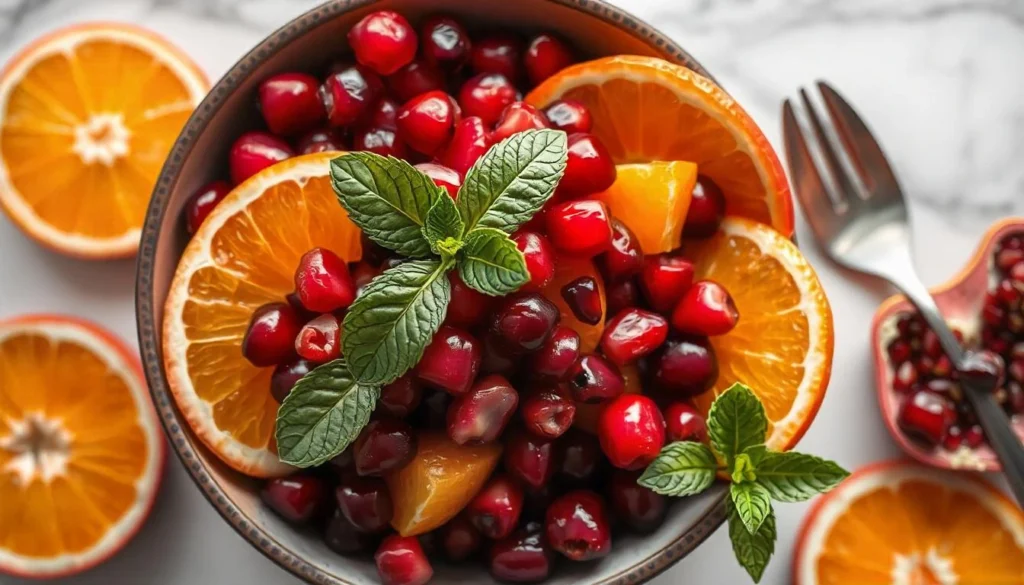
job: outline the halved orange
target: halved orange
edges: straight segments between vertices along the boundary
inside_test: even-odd
[[[561,315],[560,324],[576,331],[581,336],[580,351],[584,353],[593,353],[599,345],[604,328],[605,308],[605,291],[602,277],[591,259],[566,255],[559,255],[556,259],[556,265],[555,274],[551,282],[540,292],[548,299],[558,307]],[[561,293],[561,288],[574,280],[586,276],[594,278],[598,285],[599,296],[602,308],[602,315],[600,321],[594,325],[587,324],[575,317]]]
[[[235,188],[210,214],[184,250],[167,296],[163,327],[163,356],[168,383],[177,403],[196,435],[227,464],[243,473],[259,477],[286,475],[292,468],[278,460],[273,435],[278,405],[269,393],[272,368],[257,368],[242,357],[241,342],[255,308],[270,302],[281,302],[293,289],[294,272],[302,254],[315,247],[325,247],[349,262],[361,258],[360,233],[337,201],[329,180],[329,161],[341,154],[326,152],[297,157],[267,168]]]
[[[797,585],[945,585],[1024,585],[1024,513],[1001,492],[977,476],[940,470],[905,461],[892,461],[870,465],[855,472],[833,491],[818,500],[806,518],[798,541],[793,568],[793,582]]]
[[[793,235],[794,223],[791,195],[781,164],[766,138],[753,120],[734,100],[713,82],[684,67],[651,57],[633,56],[614,56],[581,63],[567,68],[546,80],[526,97],[527,102],[537,107],[544,107],[558,99],[572,99],[583,103],[590,109],[594,120],[593,132],[603,140],[617,164],[657,161],[689,161],[697,164],[700,174],[709,177],[722,189],[727,201],[727,214],[749,218],[772,226],[787,236]]]
[[[694,399],[695,405],[706,414],[714,398],[736,382],[747,384],[763,403],[769,420],[767,446],[777,450],[791,449],[808,428],[822,402],[830,376],[834,344],[833,320],[830,306],[814,270],[792,242],[770,227],[744,218],[726,218],[717,234],[707,240],[685,243],[683,253],[695,263],[695,278],[715,280],[729,291],[739,311],[739,323],[728,334],[711,338],[719,366],[719,376],[712,389]]]
[[[93,23],[62,29],[37,40],[12,59],[0,76],[0,206],[27,235],[56,251],[85,259],[134,256],[148,202],[167,153],[196,105],[204,98],[209,86],[204,74],[181,50],[149,31],[127,24]]]
[[[0,572],[35,578],[54,578],[76,573],[102,562],[122,548],[142,526],[153,504],[164,469],[165,445],[136,354],[108,331],[84,320],[56,315],[29,315],[0,322]]]

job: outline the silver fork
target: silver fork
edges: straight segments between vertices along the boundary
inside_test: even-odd
[[[911,256],[908,214],[902,190],[880,146],[855,110],[827,83],[819,81],[817,85],[831,124],[831,132],[803,88],[798,91],[810,132],[802,131],[789,98],[783,104],[784,144],[795,192],[818,243],[833,261],[847,268],[884,279],[902,291],[937,334],[943,348],[961,375],[965,394],[973,407],[993,449],[998,457],[1019,505],[1024,506],[1024,447],[1013,432],[1008,418],[996,402],[993,392],[998,381],[1000,364],[988,353],[967,351],[961,346],[945,322],[929,292],[916,275]]]

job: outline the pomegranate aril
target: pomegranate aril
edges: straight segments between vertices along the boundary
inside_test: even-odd
[[[460,119],[458,107],[450,96],[443,91],[431,91],[414,98],[403,105],[398,114],[396,122],[400,138],[416,151],[428,155],[434,155],[447,146]]]
[[[931,445],[937,445],[942,441],[949,429],[956,419],[956,412],[952,402],[942,396],[923,390],[919,390],[910,396],[904,403],[899,412],[897,422],[902,430],[911,435],[924,440]]]
[[[612,240],[610,249],[598,258],[598,264],[607,281],[618,281],[632,276],[639,273],[643,268],[645,263],[644,256],[639,241],[633,232],[622,222],[613,218],[611,222],[612,230]]]
[[[462,178],[460,174],[454,170],[446,166],[435,163],[421,163],[414,166],[415,168],[429,177],[436,185],[445,189],[448,194],[453,200],[457,199],[458,191],[462,184]]]
[[[672,314],[672,322],[676,329],[684,333],[709,336],[724,335],[734,328],[739,318],[739,313],[731,297],[724,287],[713,281],[706,280],[694,283],[692,287],[686,291]]]
[[[251,131],[243,134],[235,141],[229,153],[229,172],[233,184],[237,185],[264,169],[276,163],[294,156],[294,152],[286,141],[272,134],[258,131]]]
[[[653,352],[667,340],[669,326],[667,320],[659,314],[640,309],[631,308],[618,313],[606,326],[601,339],[601,349],[605,356],[619,366],[631,363]]]
[[[583,257],[591,257],[606,251],[611,247],[612,233],[609,213],[604,203],[596,200],[577,200],[554,205],[545,214],[548,237],[555,247],[571,255]]]
[[[453,136],[446,150],[441,156],[441,162],[449,167],[459,174],[461,183],[461,178],[492,145],[492,140],[482,120],[477,116],[470,116],[461,120],[455,127]]]
[[[624,280],[608,283],[606,283],[605,292],[606,310],[607,314],[616,314],[621,311],[628,308],[638,306],[640,301],[639,288],[633,278],[629,278]]]
[[[370,113],[369,125],[381,128],[397,129],[397,116],[402,104],[388,97],[386,97],[377,101]]]
[[[705,442],[707,438],[707,429],[705,419],[698,410],[689,403],[681,402],[674,402],[665,408],[664,415],[666,423],[666,435],[668,443],[679,441]]]
[[[451,294],[446,317],[445,324],[465,329],[472,329],[482,322],[493,304],[493,298],[473,289],[464,283],[455,270],[448,274],[451,286]]]
[[[562,326],[557,326],[548,340],[537,350],[529,356],[526,371],[534,377],[547,380],[561,380],[578,358],[580,350],[580,336],[575,330]]]
[[[558,462],[557,472],[565,479],[577,484],[584,485],[595,477],[602,461],[602,453],[597,438],[589,433],[575,429],[571,429],[556,442],[556,458]]]
[[[625,389],[624,379],[616,366],[599,355],[586,355],[579,358],[568,371],[566,377],[568,385],[576,401],[587,404],[594,404],[608,401],[617,397],[623,393]]]
[[[418,43],[416,33],[405,18],[396,12],[383,10],[371,13],[358,22],[348,33],[347,38],[358,62],[372,69],[382,75],[390,75],[411,61],[415,56]]]
[[[510,80],[517,80],[520,76],[520,66],[523,44],[521,40],[511,35],[498,33],[473,43],[470,56],[471,67],[477,74],[491,73],[501,74]]]
[[[554,304],[538,293],[519,293],[505,299],[504,303],[498,310],[491,325],[492,338],[500,345],[500,349],[515,354],[531,352],[540,348],[550,337],[560,318],[559,310]]]
[[[611,533],[604,502],[600,496],[590,490],[578,490],[567,493],[553,502],[547,510],[545,525],[546,535],[552,547],[566,557],[574,561],[584,561],[602,558],[611,552]]]
[[[893,388],[896,392],[904,394],[910,392],[917,384],[919,379],[918,372],[913,362],[907,361],[897,366],[893,374],[892,384]]]
[[[1006,248],[1002,248],[997,250],[994,257],[995,264],[998,269],[1005,274],[1009,272],[1014,266],[1021,262],[1024,262],[1024,249]]]
[[[724,196],[719,186],[706,176],[699,175],[692,191],[690,205],[684,222],[683,233],[684,237],[695,238],[704,238],[709,237],[715,233],[725,216],[726,205]]]
[[[570,134],[591,132],[593,123],[590,111],[584,104],[573,100],[560,100],[553,103],[543,111],[553,128],[562,130]]]
[[[468,518],[481,534],[487,538],[498,539],[508,536],[516,527],[523,507],[523,490],[506,475],[500,474],[490,480],[467,505],[465,511]]]
[[[535,86],[574,63],[574,58],[569,48],[565,43],[549,34],[542,34],[533,38],[528,45],[524,55],[524,64],[530,83]]]
[[[529,130],[543,129],[551,127],[544,114],[532,106],[523,102],[514,102],[505,108],[496,123],[491,135],[494,142],[499,142],[515,134]]]
[[[635,532],[642,534],[648,534],[660,527],[665,518],[667,510],[667,502],[666,498],[637,483],[642,471],[616,470],[611,479],[608,492],[611,510],[615,518],[625,523],[628,528]]]
[[[956,451],[963,443],[963,431],[958,425],[951,425],[942,441],[942,445],[945,450],[950,451]]]
[[[513,477],[534,489],[540,489],[551,479],[556,467],[554,443],[549,439],[530,434],[522,430],[517,430],[511,433],[505,445],[504,460],[505,470]]]
[[[311,130],[321,124],[325,117],[324,107],[318,96],[319,80],[314,76],[304,73],[281,73],[264,80],[259,86],[259,95],[260,109],[267,126],[272,133],[282,136],[291,136]]]
[[[393,514],[393,507],[391,498],[386,485],[382,479],[369,477],[361,477],[351,474],[342,478],[341,482],[334,492],[339,508],[347,519],[359,530],[370,533],[377,533],[385,530],[388,526]]]
[[[362,430],[353,445],[353,455],[357,473],[362,476],[378,476],[395,469],[399,469],[408,463],[416,453],[417,441],[412,429],[407,423],[393,417],[380,417],[370,421]]]
[[[554,560],[554,554],[541,530],[526,528],[494,543],[491,548],[489,558],[489,569],[492,576],[501,581],[516,583],[531,583],[543,581],[550,575]]]
[[[378,403],[378,407],[383,409],[392,415],[399,418],[406,418],[418,407],[422,399],[422,387],[413,372],[409,372],[393,382],[382,387]]]
[[[896,339],[889,344],[887,351],[891,363],[898,364],[909,360],[912,356],[912,349],[907,341],[900,339]]]
[[[433,569],[418,539],[413,536],[405,537],[395,534],[385,538],[377,550],[374,557],[378,575],[383,585],[426,585],[433,576]]]
[[[568,391],[557,386],[544,387],[529,394],[523,402],[521,413],[526,429],[533,434],[548,438],[557,438],[566,432],[573,423],[576,407],[572,397]]]
[[[663,348],[657,353],[652,362],[653,369],[652,378],[656,387],[679,397],[695,396],[709,390],[718,377],[718,364],[714,350],[706,337],[685,337],[667,341]]]
[[[274,366],[294,357],[294,341],[301,327],[299,316],[293,307],[286,303],[280,302],[262,305],[254,312],[242,341],[242,354],[249,362],[258,367]]]
[[[646,300],[654,310],[666,314],[672,311],[693,284],[694,267],[692,263],[685,259],[664,254],[647,257],[644,261],[640,277],[640,283]]]
[[[403,102],[409,101],[419,95],[429,92],[444,89],[445,85],[444,74],[433,65],[421,60],[414,60],[389,76],[386,81],[392,92]]]
[[[186,227],[189,234],[193,235],[220,201],[231,191],[231,187],[226,181],[218,180],[205,185],[195,192],[190,198],[186,208]]]
[[[602,449],[613,466],[623,469],[633,470],[645,467],[656,458],[665,443],[665,421],[655,402],[646,396],[635,394],[623,394],[606,405],[600,414],[598,425],[598,435]]]
[[[479,369],[481,357],[480,342],[466,331],[443,324],[425,350],[421,359],[415,367],[416,373],[420,380],[437,389],[443,390],[455,395],[463,394],[469,390]]]
[[[340,509],[335,509],[328,523],[324,533],[324,542],[327,547],[338,554],[351,555],[368,550],[373,550],[377,545],[378,538],[374,535],[361,532],[344,516]]]
[[[484,337],[480,373],[485,374],[499,374],[508,377],[513,377],[519,370],[522,356],[510,352],[502,341],[490,332]]]
[[[615,164],[608,150],[597,136],[587,133],[576,133],[568,137],[568,153],[565,173],[558,187],[558,194],[570,198],[579,198],[598,193],[607,189],[615,182],[616,176]]]
[[[272,396],[279,404],[283,402],[298,381],[316,365],[303,359],[297,359],[292,361],[281,363],[276,366],[272,375],[270,385]]]
[[[986,440],[983,429],[980,425],[974,424],[969,427],[963,434],[963,443],[968,447],[972,449],[980,447]]]
[[[426,20],[420,30],[421,42],[421,52],[426,59],[434,63],[455,68],[461,66],[469,57],[472,45],[468,33],[460,22],[448,15],[434,15]]]
[[[460,514],[441,527],[438,531],[439,544],[448,559],[454,562],[458,562],[468,559],[481,548],[482,538],[479,532],[464,514]]]
[[[327,313],[348,307],[355,300],[355,285],[344,261],[331,251],[324,248],[314,248],[302,255],[294,278],[295,290],[303,306],[309,310],[321,313]]]
[[[297,140],[295,149],[298,154],[308,154],[324,152],[338,152],[347,150],[344,139],[331,129],[320,129],[309,132]]]
[[[347,447],[340,453],[331,459],[328,463],[336,471],[344,473],[350,471],[354,464],[353,450],[351,446]]]
[[[295,352],[301,357],[315,364],[321,364],[340,357],[341,349],[341,325],[337,317],[328,313],[319,316],[305,324],[299,332],[294,341]]]
[[[575,317],[586,324],[593,325],[599,324],[603,317],[603,309],[597,282],[593,277],[585,276],[576,279],[563,286],[560,293]]]
[[[467,80],[460,89],[458,97],[458,102],[466,116],[476,116],[480,118],[486,127],[492,127],[499,119],[505,108],[517,100],[519,96],[515,87],[509,79],[500,73],[481,73]]]
[[[383,128],[371,127],[357,131],[354,136],[353,143],[354,150],[371,152],[383,156],[390,156],[398,158],[407,158],[408,154],[406,146],[398,137],[396,131],[390,128]]]
[[[511,236],[517,247],[523,254],[530,279],[520,290],[527,291],[534,291],[542,289],[551,281],[555,273],[555,255],[546,237],[536,232],[520,230]]]
[[[447,417],[447,434],[458,445],[475,445],[491,442],[500,437],[506,426],[514,414],[519,401],[518,393],[505,378],[499,375],[489,375],[478,380],[469,391],[455,399],[448,408]]]
[[[1011,381],[1006,384],[1007,398],[1004,408],[1011,414],[1024,414],[1024,383]]]
[[[384,92],[384,84],[380,77],[372,71],[359,65],[341,66],[329,75],[319,89],[319,96],[327,115],[328,123],[333,127],[344,127],[365,119],[371,115],[372,109]]]
[[[300,524],[311,520],[317,512],[321,510],[329,492],[326,484],[320,477],[309,475],[295,475],[287,477],[272,479],[265,483],[260,493],[261,498],[270,508],[280,516],[291,523]]]
[[[381,273],[381,269],[365,261],[361,261],[352,265],[350,269],[350,273],[356,290],[356,296],[358,297],[369,283]]]

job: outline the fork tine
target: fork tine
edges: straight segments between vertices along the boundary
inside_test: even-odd
[[[795,193],[803,208],[807,220],[820,241],[825,241],[836,222],[836,212],[828,188],[822,179],[794,113],[790,100],[786,99],[783,104],[783,120],[784,146]]]
[[[833,140],[827,133],[819,115],[817,107],[811,102],[805,89],[799,88],[799,94],[814,133],[828,173],[834,182],[838,192],[835,201],[841,205],[847,206],[855,203],[858,198],[857,191],[839,159]]]

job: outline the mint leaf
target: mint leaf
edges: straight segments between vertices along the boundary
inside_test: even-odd
[[[848,476],[850,473],[834,462],[811,455],[793,452],[767,452],[758,466],[756,474],[758,483],[764,487],[772,499],[782,502],[799,502],[807,500],[817,494],[828,492]]]
[[[638,480],[638,484],[662,495],[675,496],[685,496],[698,494],[704,491],[713,483],[717,469],[717,462],[714,455],[706,445],[696,442],[678,441],[664,447],[654,461],[650,463]]]
[[[756,479],[754,464],[749,454],[746,451],[736,456],[735,462],[731,476],[732,483],[754,482]]]
[[[423,235],[434,253],[444,256],[453,256],[461,246],[461,242],[464,232],[464,223],[453,200],[446,194],[438,198],[428,212],[422,231]]]
[[[445,276],[452,263],[433,260],[418,260],[404,263],[383,273],[371,281],[350,307],[345,317],[342,342],[343,352],[356,379],[365,384],[386,384],[396,379],[417,363],[445,317],[451,292],[449,280]]]
[[[758,530],[754,533],[749,532],[738,514],[735,507],[730,500],[728,521],[729,527],[729,534],[735,557],[748,573],[755,583],[759,583],[774,551],[775,542],[777,537],[774,512],[770,510]]]
[[[386,158],[369,152],[357,152],[343,155],[330,161],[332,184],[340,202],[354,223],[374,242],[401,255],[414,258],[428,257],[431,249],[422,232],[428,212],[439,197],[445,194],[431,179],[404,161],[391,157]]]
[[[456,203],[468,231],[478,227],[491,227],[510,233],[531,218],[553,194],[565,170],[567,158],[567,140],[565,132],[553,130],[531,130],[515,134],[490,148],[467,173]]]
[[[460,276],[468,286],[490,296],[502,296],[515,291],[528,282],[530,277],[524,256],[507,234],[494,228],[478,228],[467,234],[458,267]]]
[[[279,457],[283,462],[299,467],[310,467],[322,464],[337,455],[353,442],[367,423],[379,397],[379,387],[358,383],[351,374],[344,359],[338,359],[316,368],[301,378],[281,405],[277,416],[275,433]]]
[[[730,493],[732,502],[739,517],[750,533],[756,533],[768,515],[772,513],[772,507],[769,494],[766,488],[756,483],[747,482],[743,483],[734,483],[730,485]]]
[[[750,389],[741,383],[735,383],[713,402],[708,415],[707,425],[712,447],[727,461],[731,471],[736,456],[749,447],[764,444],[767,431],[767,418],[762,404]]]

